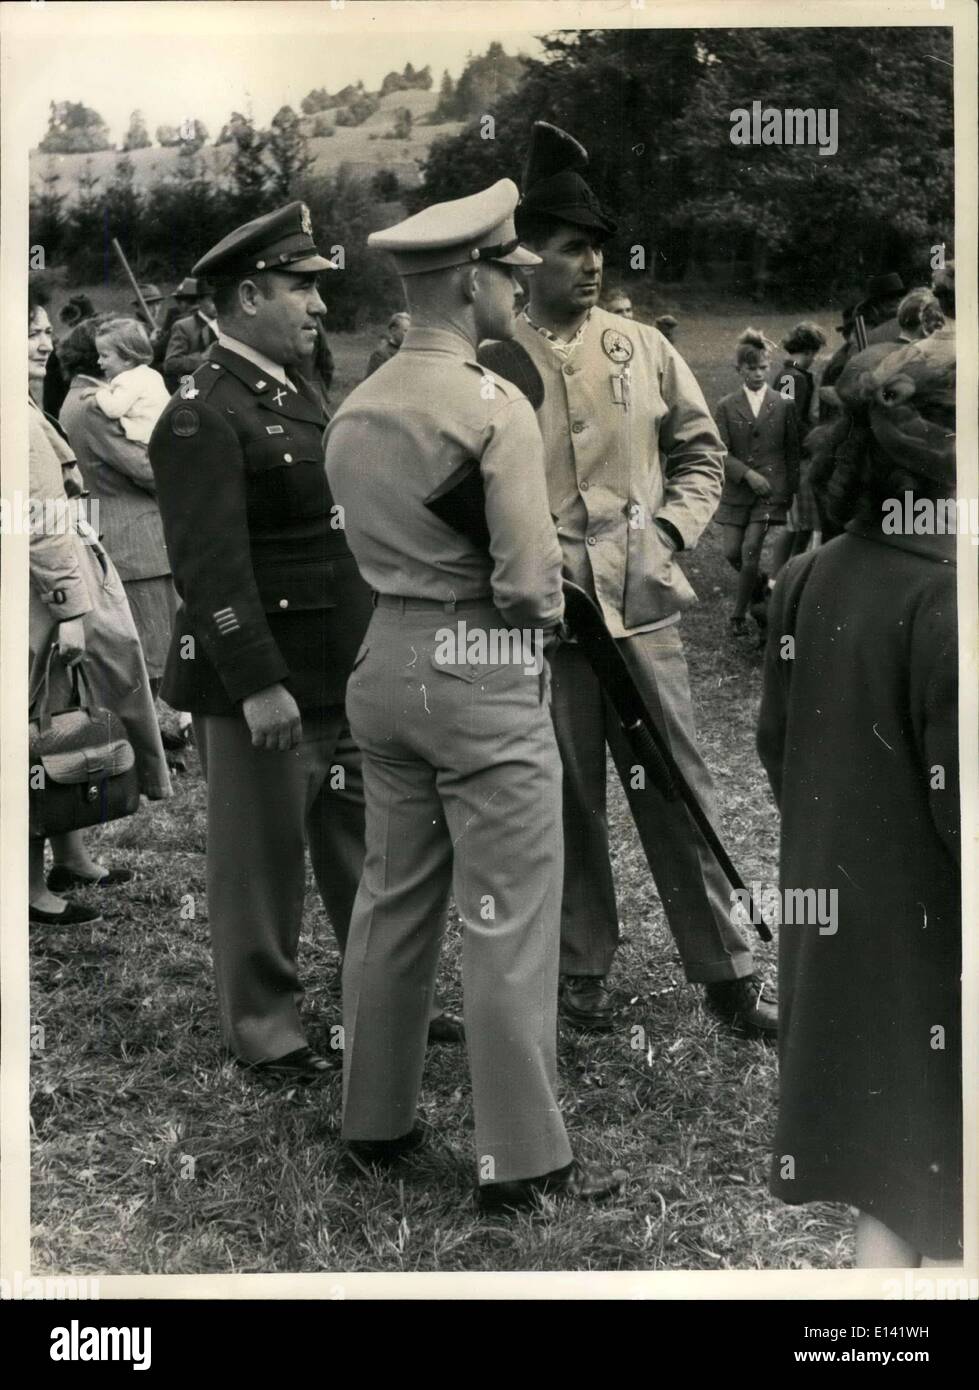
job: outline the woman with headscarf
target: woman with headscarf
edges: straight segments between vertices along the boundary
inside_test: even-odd
[[[52,645],[58,657],[50,662],[49,708],[53,713],[74,706],[70,668],[83,661],[97,702],[111,709],[122,721],[134,750],[142,792],[155,800],[170,795],[170,784],[140,645],[120,578],[90,524],[79,514],[77,501],[83,489],[82,478],[68,443],[36,402],[42,394],[48,359],[52,350],[52,331],[41,291],[31,285],[28,304],[29,478],[32,524],[29,552],[30,580],[30,698],[33,709],[40,695]],[[42,925],[75,925],[100,919],[100,912],[59,896],[71,887],[110,886],[132,878],[130,871],[108,869],[91,856],[81,830],[51,837],[54,866],[45,881],[43,838],[32,836],[29,842],[29,918]]]
[[[857,1207],[856,1264],[889,1268],[962,1259],[961,937],[955,535],[947,533],[948,500],[955,497],[954,344],[929,340],[896,350],[891,343],[872,346],[851,359],[837,385],[843,416],[811,437],[825,508],[842,532],[829,543],[787,563],[772,595],[758,746],[782,815],[780,871],[781,894],[826,893],[818,922],[783,922],[779,942],[780,1094],[771,1189],[786,1202],[839,1201]],[[934,518],[928,533],[900,521],[909,512]]]

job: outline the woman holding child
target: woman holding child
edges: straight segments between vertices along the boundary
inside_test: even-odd
[[[147,444],[153,424],[169,398],[161,377],[149,367],[153,352],[144,329],[134,320],[89,319],[77,325],[57,349],[70,386],[59,416],[91,496],[98,501],[98,524],[104,544],[122,580],[139,635],[154,694],[162,677],[176,605]]]

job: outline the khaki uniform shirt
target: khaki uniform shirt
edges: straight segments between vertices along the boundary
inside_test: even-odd
[[[510,626],[548,629],[562,618],[561,555],[548,507],[540,433],[529,401],[511,384],[478,364],[472,344],[451,330],[412,327],[398,353],[349,395],[327,430],[326,467],[332,494],[343,509],[347,540],[367,583],[380,594],[458,602],[490,597]],[[480,461],[490,542],[489,553],[436,517],[424,500],[470,458]]]
[[[571,352],[559,352],[525,317],[518,320],[516,339],[534,362],[544,382],[544,401],[536,413],[544,441],[549,502],[563,551],[565,574],[596,597],[610,632],[618,638],[664,625],[697,599],[674,558],[675,549],[655,521],[666,520],[680,533],[686,549],[692,549],[715,511],[722,489],[724,448],[692,371],[657,329],[594,308]]]

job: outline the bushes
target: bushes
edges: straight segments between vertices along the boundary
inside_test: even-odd
[[[199,156],[188,157],[177,176],[156,182],[145,194],[134,186],[132,161],[122,154],[107,184],[88,173],[80,200],[65,206],[55,171],[50,171],[44,190],[31,205],[30,243],[43,245],[47,266],[64,275],[67,286],[119,279],[119,268],[111,249],[111,239],[117,236],[138,278],[172,283],[188,273],[194,262],[236,225],[280,206],[285,199],[269,179],[258,179],[251,146],[229,185],[216,182]],[[361,319],[386,317],[401,301],[400,287],[387,257],[366,250],[367,234],[378,226],[396,220],[404,210],[394,201],[400,189],[395,175],[383,170],[370,186],[342,166],[335,177],[301,181],[290,195],[308,203],[320,250],[331,257],[337,247],[343,268],[336,273],[324,272],[322,284],[333,328],[353,328]]]

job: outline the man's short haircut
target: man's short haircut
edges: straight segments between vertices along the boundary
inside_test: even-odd
[[[255,283],[263,297],[267,299],[272,297],[271,282],[267,272],[256,271],[213,282],[209,292],[219,317],[234,312],[238,306],[237,288],[245,281],[249,280]],[[207,291],[200,297],[207,297]]]
[[[132,318],[114,318],[101,323],[96,328],[95,335],[96,339],[108,342],[120,357],[133,365],[148,364],[153,360],[153,349],[146,331],[142,324]]]

